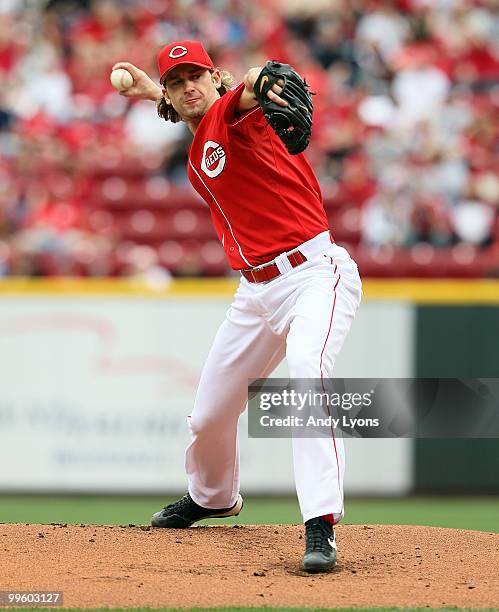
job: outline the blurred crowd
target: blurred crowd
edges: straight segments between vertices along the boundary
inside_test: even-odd
[[[312,142],[306,153],[319,177],[334,238],[351,249],[365,275],[416,275],[499,276],[499,163],[498,159],[499,51],[499,19],[496,0],[254,0],[250,3],[239,0],[1,0],[0,13],[0,276],[134,275],[162,281],[170,275],[225,274],[228,268],[204,207],[188,185],[185,168],[190,137],[184,125],[162,122],[151,102],[130,101],[113,90],[108,79],[111,66],[118,60],[131,61],[157,79],[155,56],[161,46],[173,40],[196,38],[203,41],[218,66],[229,70],[239,82],[248,68],[272,58],[292,64],[316,91]]]

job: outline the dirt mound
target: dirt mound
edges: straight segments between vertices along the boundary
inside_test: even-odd
[[[499,600],[499,534],[415,526],[361,526],[345,525],[337,527],[339,556],[338,566],[332,573],[312,576],[299,570],[304,544],[302,526],[231,526],[197,527],[186,530],[166,530],[135,526],[97,526],[0,524],[0,589],[64,591],[64,607],[102,607],[280,606],[325,607],[369,606],[425,606],[494,607]]]

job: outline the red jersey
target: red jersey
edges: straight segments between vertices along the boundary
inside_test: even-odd
[[[225,94],[211,106],[199,124],[189,151],[188,174],[190,182],[210,208],[215,228],[233,270],[254,267],[270,261],[283,252],[288,251],[329,228],[319,184],[304,154],[290,156],[284,145],[267,123],[259,106],[236,117],[234,112],[244,87],[242,83],[235,89]]]

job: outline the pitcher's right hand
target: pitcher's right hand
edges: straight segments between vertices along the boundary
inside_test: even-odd
[[[113,65],[112,70],[122,68],[128,71],[132,75],[134,82],[132,86],[124,91],[119,91],[120,95],[127,97],[133,97],[146,100],[157,101],[163,94],[161,87],[154,82],[145,72],[129,62],[118,62]]]

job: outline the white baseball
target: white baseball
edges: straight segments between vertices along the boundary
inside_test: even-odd
[[[124,91],[132,86],[134,81],[132,76],[130,72],[125,69],[119,68],[112,71],[110,75],[110,79],[112,86],[116,89],[120,91]]]

